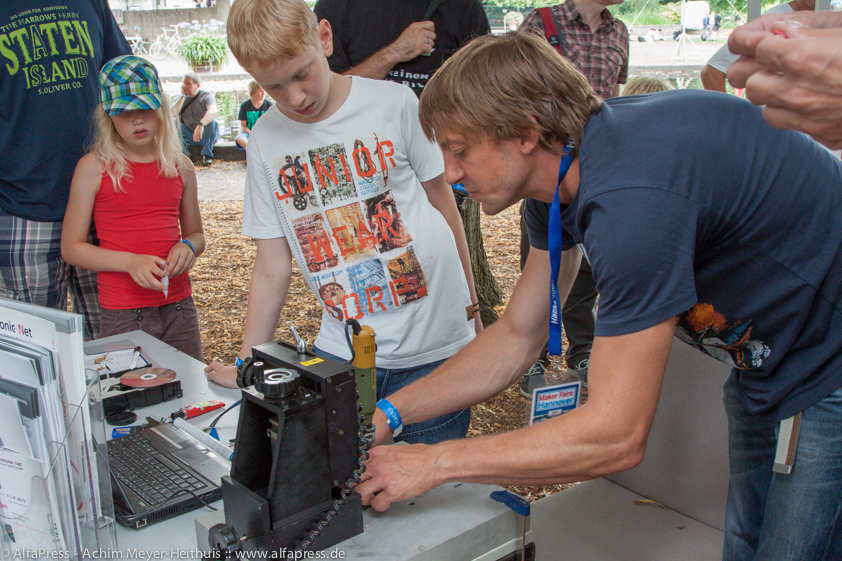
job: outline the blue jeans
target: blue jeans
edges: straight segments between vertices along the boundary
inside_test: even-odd
[[[193,132],[182,123],[179,122],[184,151],[187,155],[188,151],[187,146],[202,146],[201,155],[212,158],[213,156],[213,147],[220,137],[218,122],[214,120],[204,128],[201,141],[196,143],[193,139]]]
[[[842,559],[842,388],[803,412],[793,469],[789,476],[772,472],[780,423],[751,415],[742,405],[732,372],[725,384],[725,407],[729,418],[730,480],[726,515],[723,560],[784,561],[826,561]]]
[[[425,421],[404,426],[403,431],[394,441],[403,441],[412,444],[431,444],[452,439],[463,438],[467,432],[471,419],[470,409],[465,409],[457,412],[448,414]],[[393,394],[402,388],[422,378],[433,371],[446,361],[442,360],[415,367],[402,369],[386,369],[376,368],[375,374],[376,380],[376,391],[378,400]],[[342,363],[346,360],[323,351],[313,345],[312,352],[319,356],[332,359]]]

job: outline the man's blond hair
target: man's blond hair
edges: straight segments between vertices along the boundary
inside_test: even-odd
[[[582,74],[550,46],[544,38],[520,31],[501,35],[486,35],[475,39],[462,48],[439,69],[426,85],[420,98],[419,117],[424,134],[431,140],[445,131],[458,134],[473,142],[486,139],[501,140],[527,137],[532,129],[538,131],[540,147],[557,155],[568,137],[573,140],[576,152],[580,146],[588,118],[600,110],[601,101]]]
[[[248,88],[249,96],[251,96],[255,94],[261,87],[259,83],[255,80],[251,80],[248,84]]]
[[[226,26],[229,47],[240,65],[247,68],[263,68],[276,63],[296,57],[310,45],[319,47],[318,24],[316,16],[304,0],[238,0],[232,4]]]

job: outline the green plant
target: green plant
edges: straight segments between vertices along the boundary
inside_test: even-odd
[[[205,33],[197,33],[186,38],[177,49],[178,55],[186,61],[188,65],[194,68],[210,62],[217,70],[228,62],[229,58],[227,43],[226,38],[220,35]]]

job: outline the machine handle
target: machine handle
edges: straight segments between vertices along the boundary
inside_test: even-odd
[[[520,515],[526,517],[530,516],[530,502],[527,500],[507,490],[495,491],[490,494],[491,498],[507,506]]]

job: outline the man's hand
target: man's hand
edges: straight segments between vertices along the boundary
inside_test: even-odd
[[[370,451],[370,457],[366,464],[366,470],[361,476],[361,482],[354,489],[362,496],[363,505],[370,505],[377,511],[382,512],[387,510],[391,503],[419,496],[442,483],[434,477],[439,446],[417,445],[401,445],[381,446]]]
[[[802,131],[829,148],[842,148],[842,54],[842,14],[823,12],[801,12],[794,14],[764,16],[736,29],[728,40],[730,51],[743,57],[729,67],[728,80],[735,87],[745,87],[748,100],[757,105],[764,105],[764,118],[775,127]]]
[[[213,360],[204,370],[205,371],[208,381],[213,382],[221,386],[229,388],[237,389],[238,387],[236,383],[237,373],[236,367],[232,366],[227,366]]]
[[[203,126],[200,122],[195,128],[193,132],[193,141],[199,143],[197,142],[201,142],[204,129],[204,124]]]
[[[414,22],[405,29],[396,41],[389,45],[389,48],[392,52],[396,62],[402,62],[411,60],[420,55],[429,53],[433,50],[436,37],[434,24],[432,21]]]

